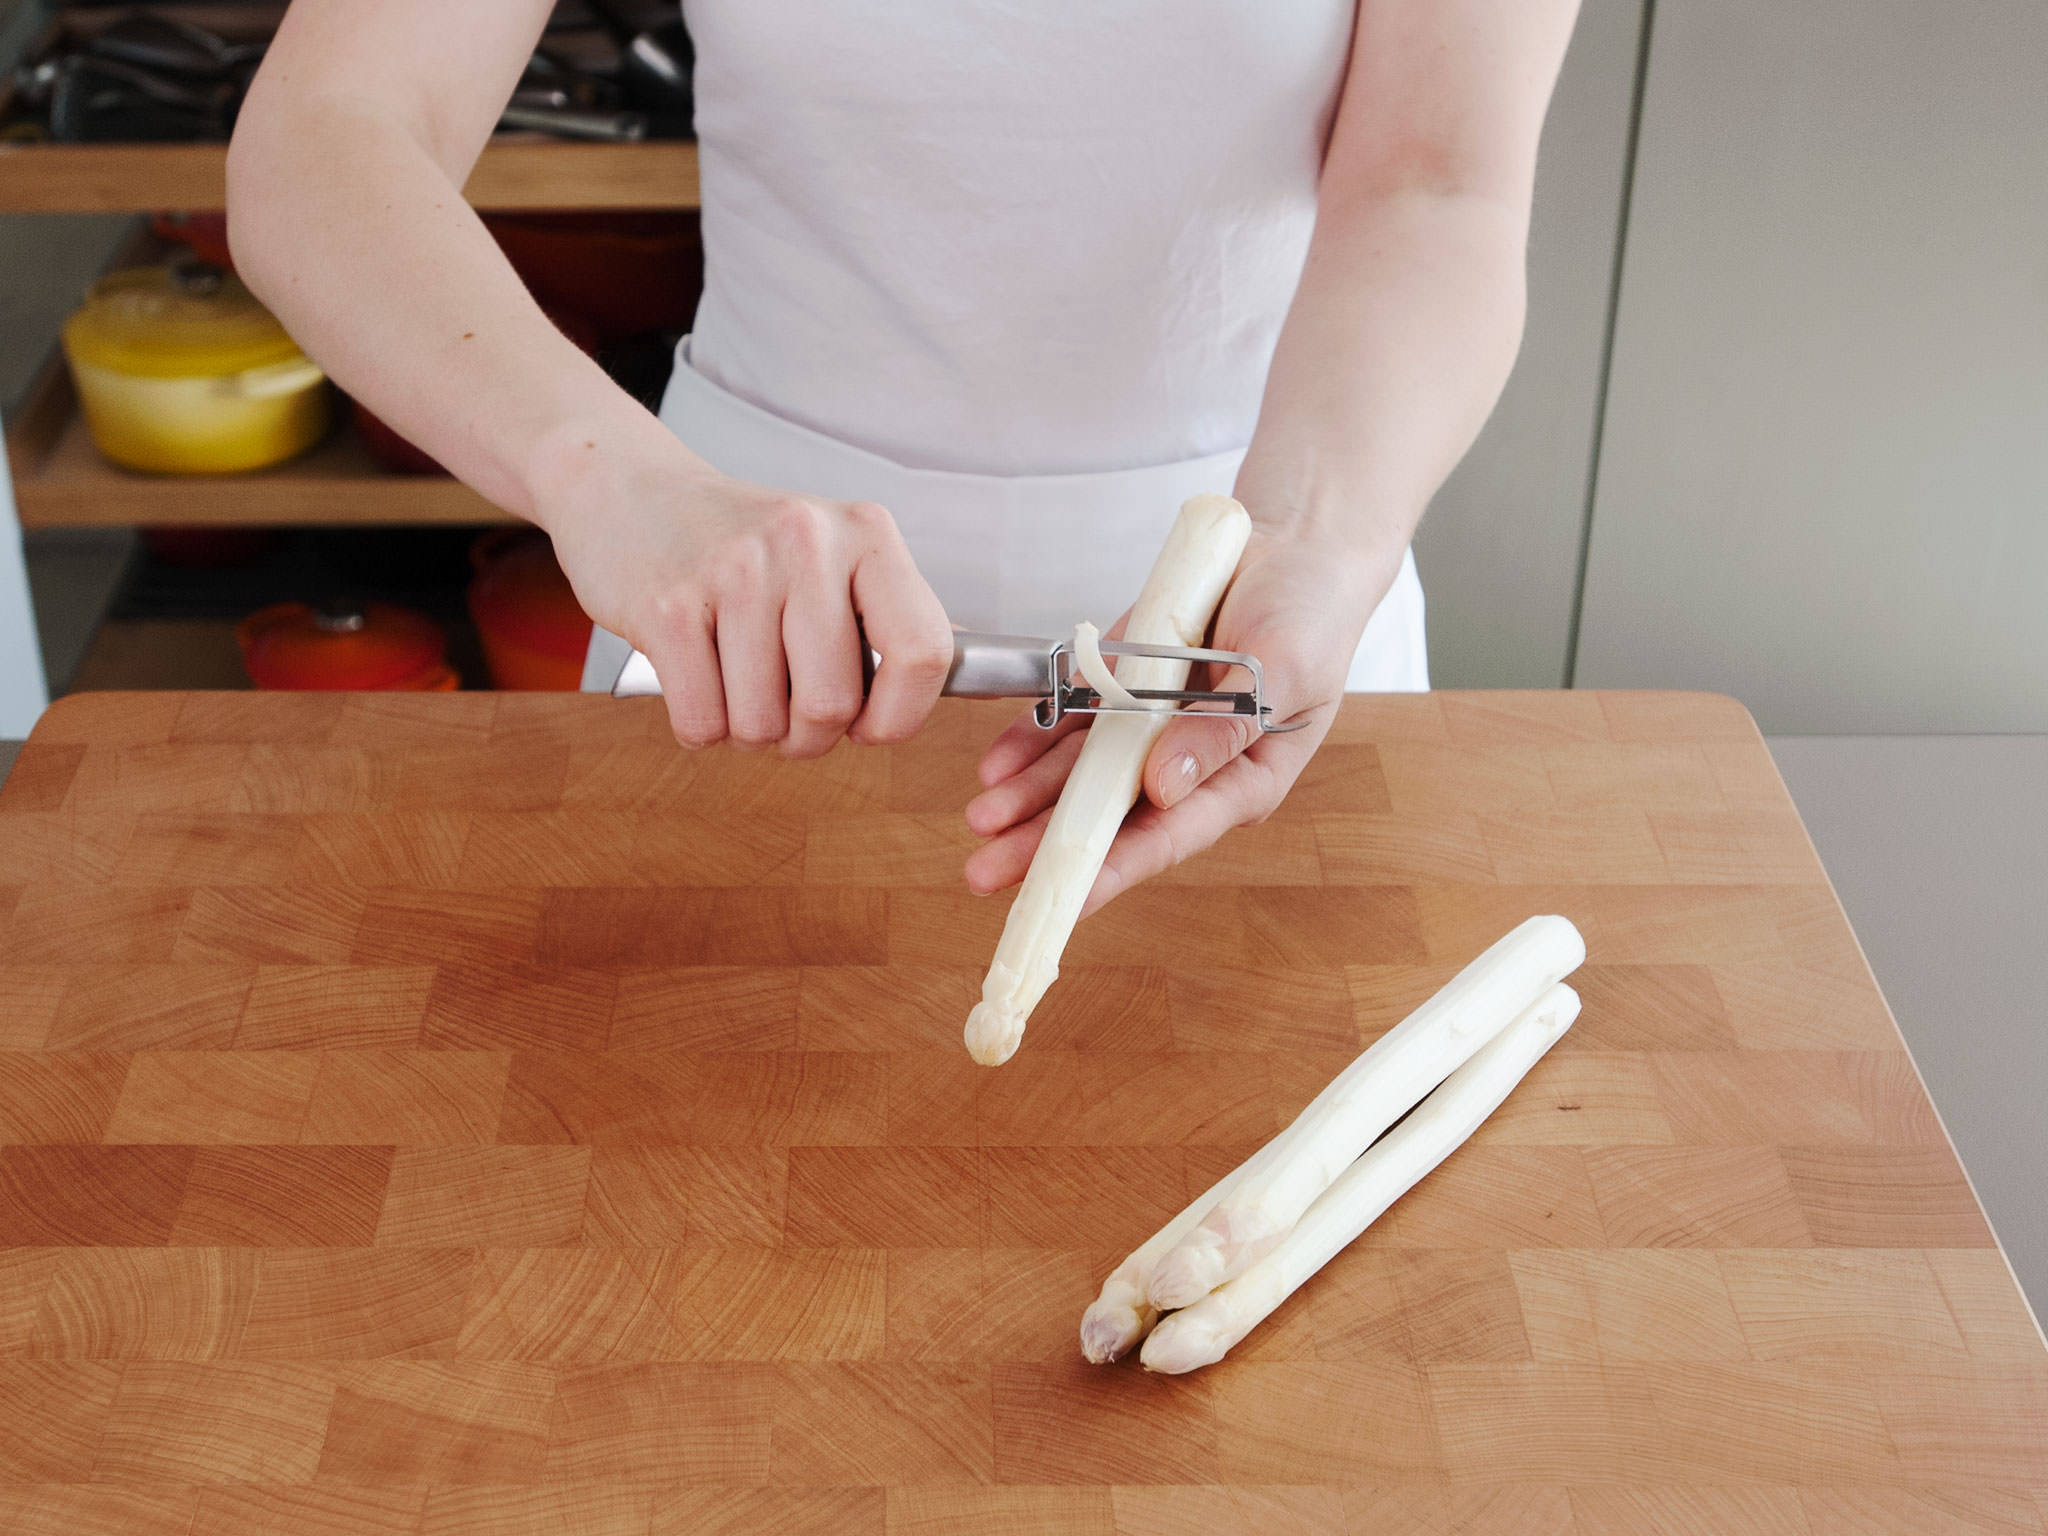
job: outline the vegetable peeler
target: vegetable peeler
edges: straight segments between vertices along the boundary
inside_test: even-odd
[[[955,631],[955,656],[941,693],[951,697],[1036,699],[1034,718],[1040,727],[1050,729],[1067,715],[1152,713],[1105,702],[1077,675],[1075,645],[1071,637],[1062,640]],[[1180,706],[1183,713],[1206,713],[1253,718],[1263,733],[1279,733],[1302,728],[1307,718],[1278,722],[1264,697],[1263,669],[1255,656],[1231,651],[1104,640],[1099,647],[1104,656],[1138,656],[1242,668],[1251,682],[1247,689],[1134,689],[1131,696],[1156,707]],[[617,698],[658,695],[662,688],[646,655],[633,649],[615,674],[608,690]],[[864,685],[882,658],[864,646]]]

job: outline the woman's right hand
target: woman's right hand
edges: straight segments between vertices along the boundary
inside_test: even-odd
[[[245,278],[334,380],[487,498],[547,529],[584,610],[648,654],[664,687],[674,732],[685,744],[777,745],[790,756],[820,756],[844,733],[867,743],[906,740],[923,724],[949,669],[953,645],[945,616],[885,510],[745,485],[718,474],[609,379],[546,318],[460,192],[547,22],[551,0],[293,0],[246,96],[227,158],[235,259]],[[864,700],[856,615],[884,659]]]
[[[671,439],[609,454],[585,454],[565,494],[541,497],[536,509],[584,610],[648,655],[661,682],[672,728],[682,745],[698,748],[728,738],[743,749],[776,746],[789,757],[820,757],[843,735],[869,745],[905,741],[921,727],[938,697],[953,657],[952,635],[943,607],[919,572],[888,511],[873,503],[836,501],[764,487],[722,476]],[[864,698],[860,629],[882,659]]]

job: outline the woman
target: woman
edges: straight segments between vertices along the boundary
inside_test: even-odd
[[[948,624],[1047,634],[1122,611],[1186,494],[1230,489],[1257,527],[1214,628],[1214,645],[1260,656],[1278,715],[1313,714],[1311,729],[1259,739],[1238,721],[1182,720],[1164,732],[1090,906],[1274,810],[1321,741],[1345,688],[1426,688],[1420,593],[1407,547],[1425,506],[1490,412],[1520,340],[1527,225],[1537,139],[1577,0],[1104,0],[1078,7],[957,0],[868,8],[687,0],[696,51],[707,291],[658,420],[637,406],[544,318],[458,192],[548,17],[550,0],[295,0],[248,96],[228,162],[236,260],[250,283],[337,380],[482,493],[547,530],[585,610],[653,659],[680,742],[770,746],[797,757],[912,736],[934,703],[951,654]],[[986,892],[1019,880],[1079,743],[1018,723],[988,750],[967,819],[988,840],[967,862],[969,884]],[[863,700],[855,619],[884,660]]]

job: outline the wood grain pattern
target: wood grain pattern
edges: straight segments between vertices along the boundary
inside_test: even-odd
[[[1515,694],[1356,698],[1285,809],[1084,924],[1018,1058],[993,1072],[966,1061],[958,1032],[1006,907],[958,885],[973,756],[1010,710],[949,705],[911,748],[838,752],[816,765],[673,747],[656,705],[541,696],[81,695],[50,711],[0,794],[0,1530],[28,1532],[670,1536],[701,1532],[1424,1533],[2048,1533],[2048,1356],[1758,737],[1736,705],[1704,695]],[[1289,1118],[1334,1072],[1518,919],[1555,909],[1588,935],[1582,1022],[1491,1123],[1216,1369],[1178,1380],[1079,1363],[1075,1321],[1107,1267]]]
[[[478,209],[696,207],[698,198],[696,143],[573,144],[530,135],[502,135],[485,148],[463,192]],[[225,203],[225,146],[216,144],[162,145],[10,145],[0,146],[0,212],[146,212],[160,205],[217,210]]]

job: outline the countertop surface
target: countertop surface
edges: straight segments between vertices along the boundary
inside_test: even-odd
[[[0,1530],[71,1533],[913,1531],[1206,1532],[2048,1531],[2048,1357],[1760,738],[1737,704],[1706,694],[1449,694],[1356,699],[1282,811],[1084,922],[1017,1058],[992,1071],[967,1061],[959,1033],[1008,905],[959,885],[974,754],[1011,710],[949,705],[915,746],[804,763],[672,746],[658,704],[563,696],[77,695],[49,711],[0,792]],[[1568,914],[1588,937],[1582,1020],[1480,1133],[1219,1366],[1181,1379],[1082,1364],[1074,1331],[1104,1272],[1287,1119],[1349,1058],[1521,917]]]

